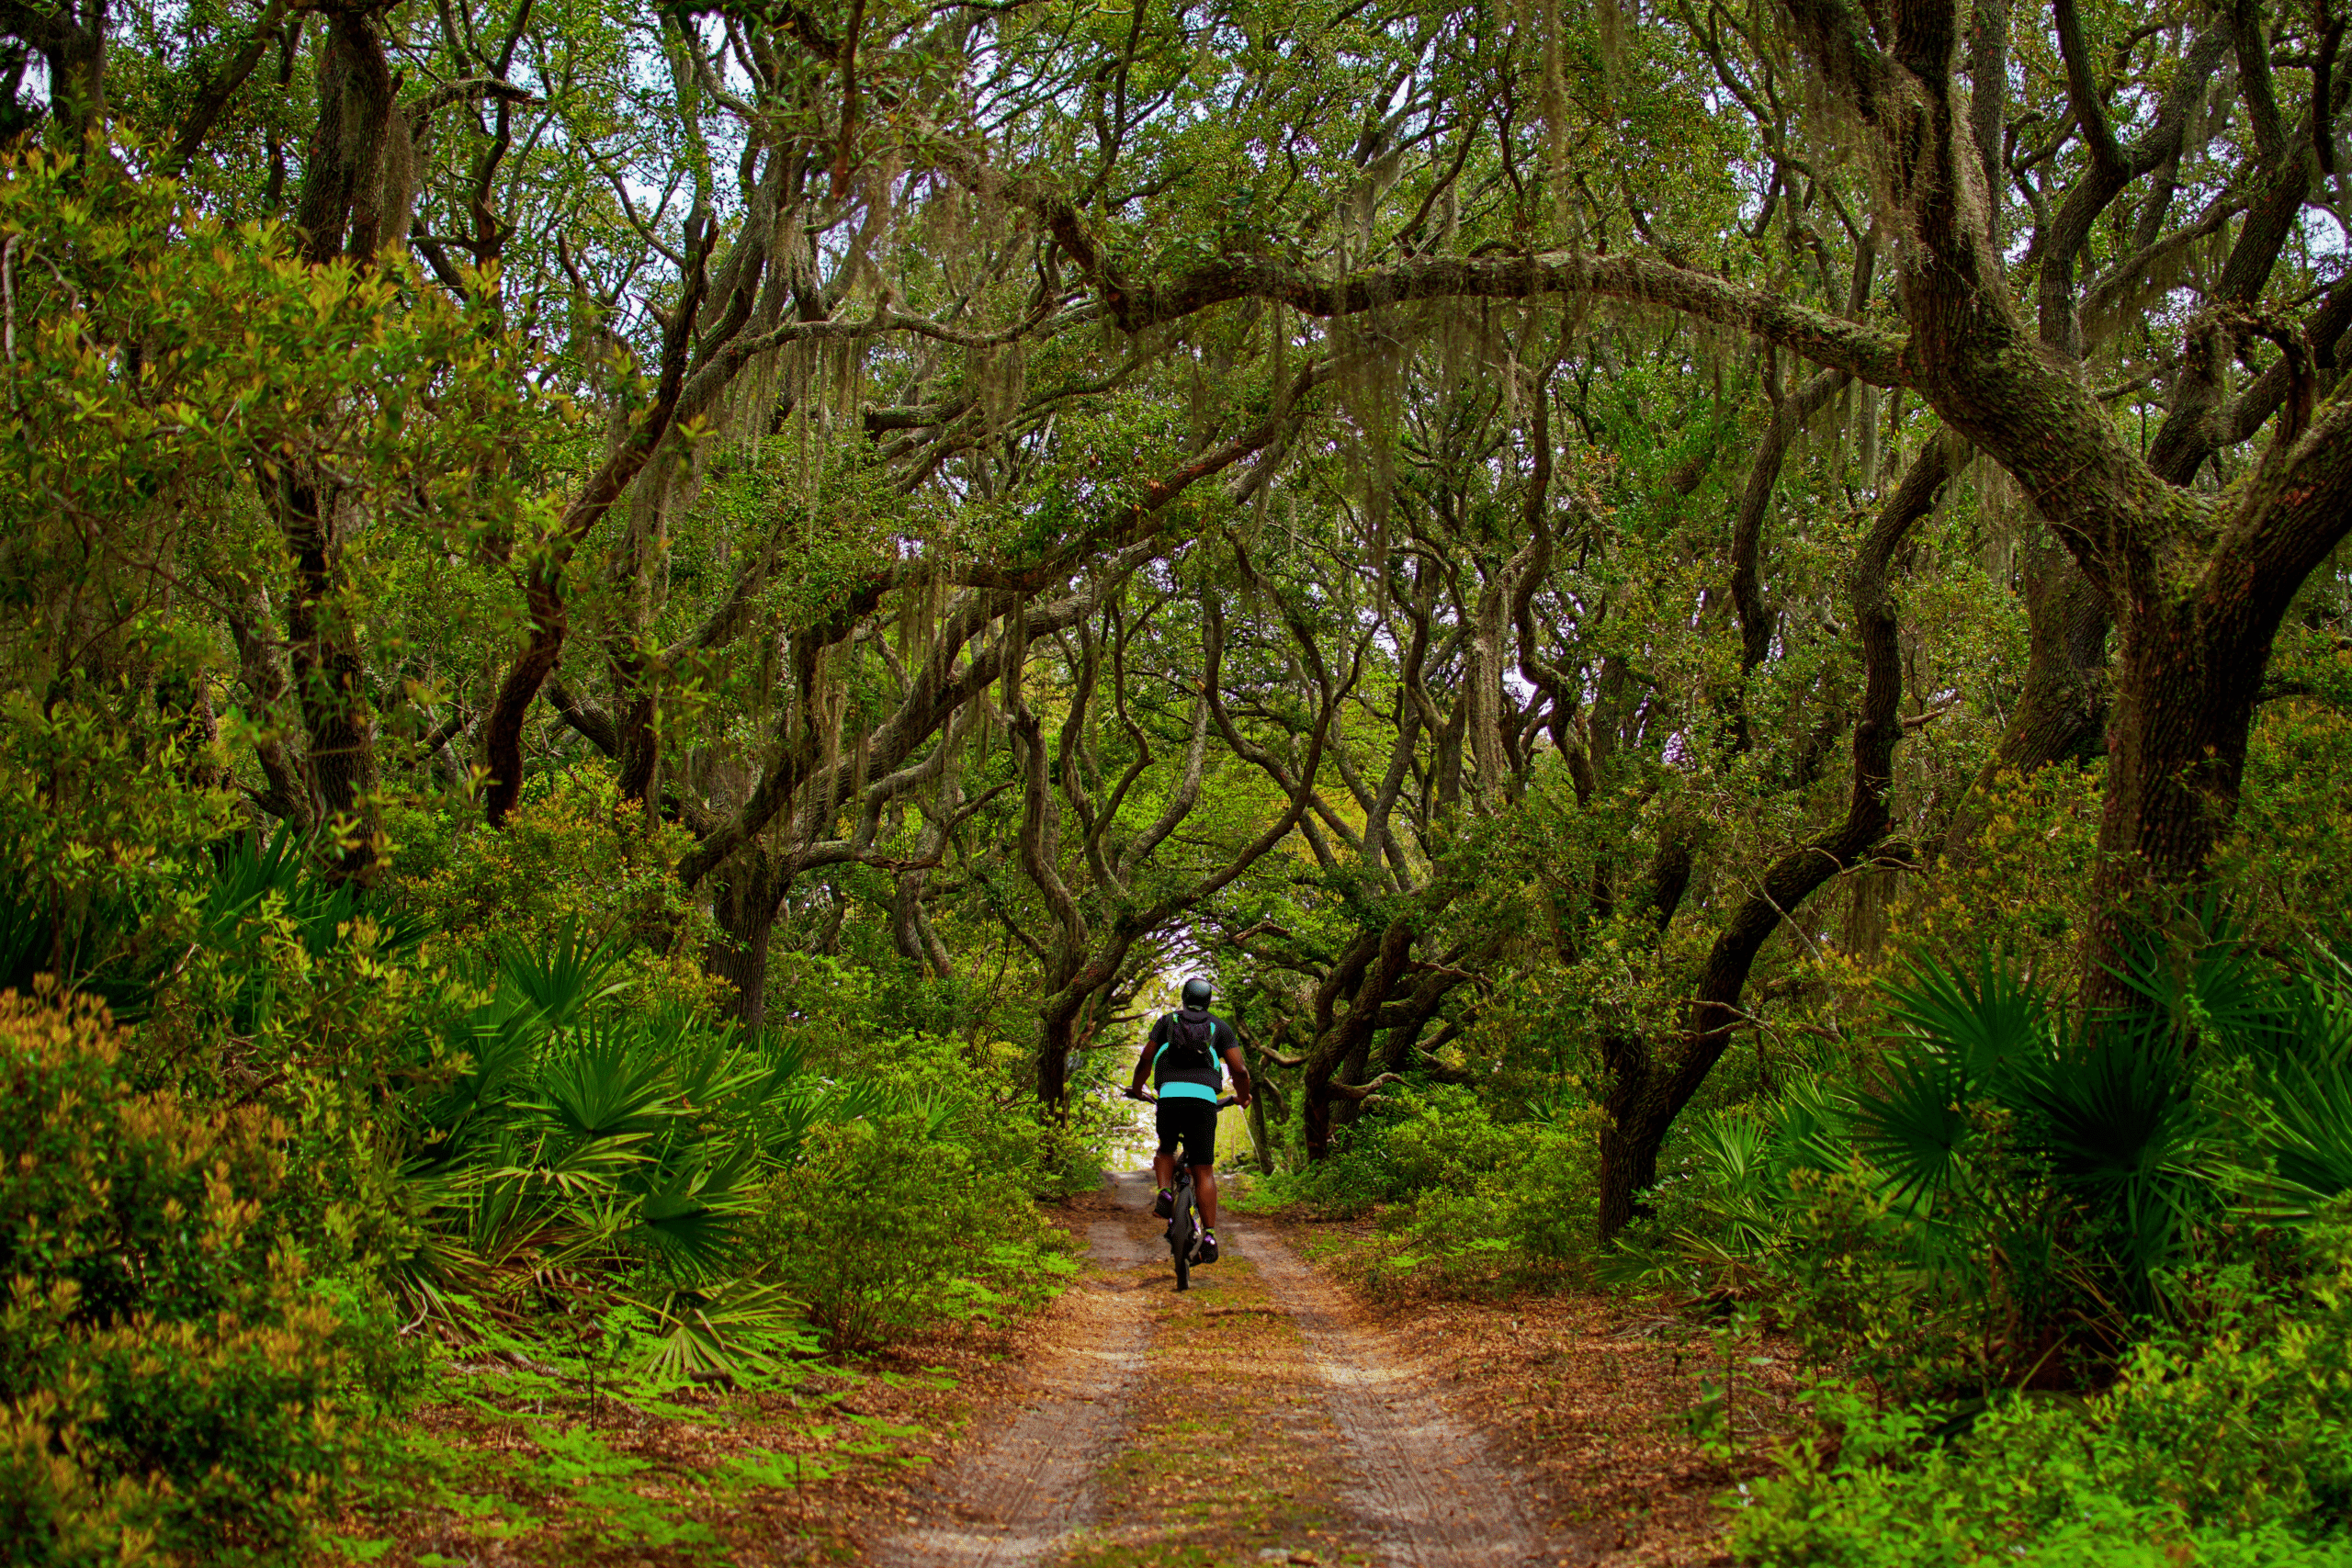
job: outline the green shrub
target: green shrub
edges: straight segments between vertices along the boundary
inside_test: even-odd
[[[2184,954],[2171,998],[2153,968],[2135,978],[2164,1009],[2099,1039],[2101,1056],[2064,1036],[2046,998],[1995,970],[1926,975],[1893,999],[1914,1032],[1877,1091],[1854,1096],[1848,1125],[1864,1155],[1833,1169],[1837,1139],[1796,1138],[1790,1106],[1708,1124],[1694,1141],[1703,1175],[1657,1265],[1670,1270],[1733,1259],[1847,1382],[1821,1392],[1823,1440],[1788,1451],[1782,1475],[1756,1484],[1734,1534],[1745,1560],[1778,1564],[2352,1563],[2352,1247],[2341,1224],[2352,1203],[2352,1165],[2341,1108],[2352,1101],[2352,987],[2339,957],[2320,948],[2283,976],[2217,944]],[[2096,1391],[2076,1398],[2010,1392],[2051,1385]]]
[[[502,830],[487,831],[475,813],[393,808],[386,820],[400,841],[391,863],[391,887],[403,909],[466,947],[543,949],[579,931],[608,931],[628,938],[618,949],[640,1002],[656,1009],[716,1006],[727,987],[704,971],[695,956],[715,932],[708,914],[684,895],[669,870],[693,840],[681,826],[646,818],[640,804],[621,799],[616,782],[601,769],[569,767],[529,780],[514,813]]]
[[[2084,1021],[2042,982],[1986,953],[1967,964],[1923,965],[1883,991],[1889,1027],[1877,1069],[1851,1089],[1826,1073],[1796,1081],[1773,1102],[1716,1113],[1688,1131],[1656,1196],[1657,1214],[1605,1270],[1617,1282],[1770,1298],[1818,1350],[1896,1397],[1971,1394],[2012,1383],[2103,1382],[2146,1321],[2195,1322],[2166,1282],[2222,1262],[2233,1237],[2292,1231],[2352,1188],[2352,964],[2315,944],[2281,964],[2222,938],[2208,938],[2169,953],[2152,946],[2133,959],[2134,1006]]]
[[[952,1321],[990,1320],[1041,1306],[1077,1270],[1067,1233],[1046,1221],[1027,1197],[1042,1181],[1040,1127],[1026,1114],[935,1084],[924,1099],[909,1096],[901,1080],[899,1100],[853,1119],[832,1119],[811,1128],[796,1162],[773,1179],[748,1243],[763,1273],[807,1305],[810,1322],[836,1349],[863,1349]]]
[[[1419,1106],[1396,1139],[1411,1167],[1431,1173],[1412,1202],[1384,1218],[1403,1248],[1385,1258],[1382,1268],[1462,1291],[1553,1282],[1582,1271],[1589,1260],[1597,1216],[1597,1111],[1580,1106],[1544,1119],[1496,1123],[1478,1102],[1464,1094],[1458,1100]]]
[[[1278,1203],[1300,1204],[1331,1219],[1354,1219],[1382,1205],[1406,1203],[1469,1172],[1491,1170],[1509,1161],[1511,1134],[1498,1127],[1478,1098],[1466,1089],[1442,1085],[1404,1090],[1357,1122],[1336,1129],[1332,1150],[1326,1158],[1279,1174],[1269,1182],[1267,1198]]]
[[[101,1009],[79,1000],[51,1005],[0,994],[0,1274],[9,1292],[0,1307],[0,1511],[19,1562],[66,1563],[133,1562],[152,1549],[209,1562],[282,1555],[300,1536],[304,1517],[331,1504],[361,1459],[367,1427],[352,1393],[383,1351],[352,1314],[340,1317],[301,1256],[263,1215],[288,1186],[278,1124],[259,1111],[196,1111],[170,1095],[136,1093],[126,1080],[119,1040]]]
[[[1339,1220],[1357,1219],[1382,1205],[1409,1199],[1413,1191],[1399,1178],[1385,1148],[1385,1126],[1373,1122],[1338,1129],[1331,1152],[1323,1159],[1278,1172],[1265,1180],[1251,1201],[1277,1206],[1297,1206],[1319,1217]]]
[[[1354,1217],[1378,1208],[1390,1247],[1364,1261],[1375,1283],[1408,1277],[1460,1290],[1555,1280],[1589,1259],[1597,1204],[1597,1109],[1576,1101],[1545,1101],[1539,1115],[1498,1122],[1486,1100],[1465,1088],[1440,1085],[1406,1090],[1380,1113],[1344,1130],[1345,1139],[1331,1157],[1272,1179],[1266,1196],[1272,1201],[1303,1204],[1331,1217]]]
[[[781,1284],[806,1303],[811,1321],[835,1348],[867,1349],[940,1317],[949,1280],[978,1269],[1000,1231],[1021,1235],[1021,1213],[1029,1207],[1013,1188],[998,1186],[967,1146],[934,1135],[938,1126],[922,1111],[896,1111],[865,1120],[823,1125],[813,1130],[799,1164],[775,1179],[757,1238]]]
[[[2228,1325],[2196,1342],[2145,1343],[2134,1350],[2112,1389],[2086,1400],[2005,1395],[1953,1441],[1931,1441],[1932,1416],[1917,1405],[1876,1412],[1847,1387],[1815,1391],[1827,1440],[1787,1450],[1781,1474],[1754,1483],[1733,1530],[1736,1556],[1779,1568],[1815,1563],[1856,1568],[2021,1562],[2038,1564],[2342,1564],[2352,1559],[2352,1275],[2340,1263],[2298,1303],[2232,1314]]]

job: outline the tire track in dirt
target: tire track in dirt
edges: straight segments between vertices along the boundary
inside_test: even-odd
[[[1292,1556],[1264,1549],[1263,1532],[1276,1515],[1297,1526],[1313,1523],[1316,1495],[1325,1499],[1319,1552],[1291,1561],[1367,1562],[1407,1568],[1495,1568],[1589,1556],[1577,1541],[1544,1539],[1523,1477],[1451,1410],[1431,1380],[1377,1332],[1352,1322],[1335,1290],[1303,1263],[1274,1231],[1229,1215],[1221,1229],[1228,1251],[1256,1280],[1229,1307],[1208,1307],[1197,1294],[1148,1306],[1135,1292],[1170,1291],[1145,1177],[1136,1172],[1114,1179],[1121,1215],[1093,1220],[1087,1231],[1091,1266],[1070,1315],[1066,1348],[1039,1371],[1033,1400],[997,1437],[943,1473],[913,1506],[923,1519],[881,1543],[865,1560],[888,1568],[1025,1568],[1067,1560],[1105,1564],[1154,1562],[1171,1550],[1186,1563]],[[1149,1494],[1170,1437],[1185,1450],[1202,1435],[1180,1419],[1192,1388],[1249,1385],[1265,1394],[1275,1369],[1204,1325],[1236,1313],[1271,1313],[1290,1348],[1292,1414],[1283,1418],[1304,1438],[1320,1429],[1327,1479],[1300,1492],[1263,1493],[1256,1524],[1228,1517],[1222,1526]],[[1153,1350],[1155,1321],[1189,1323],[1182,1344]]]
[[[1081,1284],[1075,1341],[1037,1374],[1037,1396],[999,1437],[942,1474],[937,1491],[915,1505],[929,1518],[880,1543],[867,1560],[885,1568],[1024,1568],[1042,1560],[1073,1530],[1092,1520],[1097,1510],[1091,1477],[1125,1431],[1126,1409],[1143,1372],[1150,1323],[1134,1309],[1130,1286],[1117,1276],[1151,1257],[1151,1247],[1123,1220],[1102,1219],[1087,1228],[1091,1272]]]
[[[1258,1568],[1266,1562],[1367,1566],[1375,1560],[1343,1488],[1345,1440],[1328,1407],[1327,1392],[1297,1323],[1277,1303],[1247,1255],[1229,1249],[1221,1262],[1194,1270],[1191,1292],[1178,1293],[1165,1253],[1154,1246],[1150,1260],[1136,1270],[1145,1287],[1136,1307],[1153,1321],[1144,1378],[1132,1397],[1129,1430],[1093,1478],[1101,1505],[1096,1521],[1073,1532],[1050,1561],[1054,1568]],[[1134,1227],[1152,1240],[1160,1222],[1148,1218],[1148,1186],[1122,1193],[1136,1203]]]
[[[1450,1413],[1437,1390],[1375,1332],[1346,1324],[1338,1310],[1334,1294],[1270,1229],[1228,1225],[1281,1305],[1298,1325],[1327,1388],[1329,1409],[1351,1449],[1351,1501],[1364,1527],[1380,1541],[1380,1561],[1425,1568],[1488,1568],[1545,1561],[1568,1541],[1547,1542],[1517,1469],[1497,1459],[1479,1432]]]

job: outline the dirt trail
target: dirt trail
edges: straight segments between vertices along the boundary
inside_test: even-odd
[[[1036,1398],[988,1443],[939,1476],[910,1525],[869,1557],[892,1568],[1003,1568],[1048,1562],[1058,1568],[1120,1568],[1161,1563],[1205,1568],[1272,1562],[1498,1568],[1551,1559],[1527,1487],[1390,1343],[1355,1322],[1332,1289],[1306,1268],[1273,1232],[1230,1214],[1220,1230],[1226,1258],[1194,1273],[1195,1290],[1178,1296],[1140,1172],[1114,1182],[1120,1215],[1091,1225],[1091,1263],[1063,1351],[1036,1371]]]
[[[1333,1312],[1331,1292],[1274,1237],[1240,1232],[1278,1300],[1302,1326],[1329,1392],[1329,1404],[1351,1452],[1362,1514],[1384,1536],[1380,1561],[1448,1568],[1541,1561],[1541,1538],[1520,1477],[1495,1456],[1479,1434],[1453,1416],[1428,1380],[1372,1331],[1349,1325]]]
[[[1086,1482],[1125,1430],[1127,1403],[1142,1372],[1150,1322],[1136,1309],[1121,1274],[1148,1258],[1148,1248],[1129,1224],[1104,1220],[1089,1227],[1090,1274],[1070,1344],[1037,1373],[1038,1395],[989,1446],[956,1465],[940,1491],[923,1500],[931,1517],[883,1543],[870,1560],[891,1568],[1017,1568],[1038,1562],[1073,1529],[1091,1518],[1095,1498]]]

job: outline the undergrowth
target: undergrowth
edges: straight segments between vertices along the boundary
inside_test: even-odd
[[[1596,1135],[1599,1111],[1571,1088],[1535,1102],[1498,1110],[1464,1088],[1436,1085],[1405,1090],[1379,1111],[1344,1129],[1331,1157],[1262,1179],[1248,1201],[1327,1219],[1372,1219],[1374,1238],[1343,1253],[1340,1268],[1365,1288],[1477,1294],[1528,1288],[1558,1288],[1589,1280],[1594,1253]]]
[[[630,1390],[583,1400],[572,1382],[523,1367],[469,1368],[455,1381],[454,1395],[398,1438],[375,1484],[322,1545],[332,1559],[452,1568],[487,1552],[551,1563],[617,1554],[672,1564],[728,1563],[740,1542],[730,1527],[748,1509],[763,1520],[772,1509],[811,1540],[831,1540],[815,1492],[839,1478],[883,1481],[917,1472],[933,1461],[919,1445],[938,1435],[931,1426],[842,1409],[844,1401],[885,1387],[950,1391],[953,1376],[864,1371],[811,1362],[792,1382],[728,1393]]]

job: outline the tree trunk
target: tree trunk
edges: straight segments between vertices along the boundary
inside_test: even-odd
[[[1614,1236],[1643,1212],[1641,1195],[1656,1184],[1658,1154],[1675,1114],[1664,1105],[1654,1073],[1614,1073],[1605,1106],[1609,1116],[1600,1132],[1599,1234],[1605,1239]],[[1628,1038],[1602,1042],[1603,1060],[1648,1059],[1647,1043]]]
[[[295,568],[286,612],[295,690],[304,719],[310,802],[319,825],[349,833],[334,863],[337,875],[366,879],[376,867],[376,719],[341,561],[344,502],[334,480],[311,463],[297,461],[277,486],[278,521]],[[295,218],[301,260],[311,265],[326,265],[346,252],[365,262],[374,256],[387,138],[396,111],[390,72],[375,11],[350,6],[333,11],[320,57],[319,107]]]
[[[2105,751],[2105,731],[2110,703],[2108,643],[2113,617],[2105,595],[2083,575],[2078,564],[2053,540],[2041,546],[2036,581],[2029,585],[2030,654],[2028,672],[2018,715],[1997,750],[1994,765],[2029,774],[2053,761],[2087,762]]]
[[[709,944],[705,961],[707,971],[731,984],[736,993],[729,1011],[750,1030],[758,1031],[764,1022],[764,995],[773,929],[781,908],[781,892],[766,853],[756,849],[737,856],[716,881],[713,911],[723,936]]]
[[[105,139],[107,109],[105,81],[106,44],[108,23],[105,0],[84,0],[82,19],[76,24],[70,6],[63,6],[40,47],[50,75],[52,144],[58,152],[78,158],[85,152],[92,138]]]
[[[1035,1061],[1037,1096],[1040,1102],[1057,1122],[1067,1116],[1069,1058],[1076,1048],[1078,1023],[1083,1004],[1074,999],[1069,1005],[1050,1007],[1042,1014]]]
[[[2186,82],[2221,59],[2224,32],[2236,51],[2256,157],[2240,178],[2252,201],[2204,310],[2191,325],[2166,423],[2143,456],[2075,366],[2052,363],[2052,341],[2072,350],[2073,328],[2058,320],[2031,340],[2008,288],[2005,251],[1992,243],[1957,76],[1958,9],[1950,4],[1860,9],[1844,0],[1792,0],[1786,11],[1825,87],[1883,141],[1883,197],[1906,233],[1902,277],[1909,378],[1949,426],[1998,460],[2113,605],[2121,633],[2110,760],[2081,998],[2091,1010],[2121,998],[2111,969],[2143,922],[2201,889],[2209,856],[2234,811],[2254,700],[2276,625],[2296,590],[2352,529],[2352,403],[2323,393],[2312,364],[2323,322],[2282,344],[2279,363],[2231,400],[2219,369],[2248,344],[2238,313],[2259,299],[2313,181],[2337,105],[2312,104],[2303,134],[2292,134],[2278,109],[2257,6],[2239,6],[2200,36]],[[2075,310],[2061,273],[2083,228],[2139,171],[2168,157],[2200,94],[2171,97],[2149,141],[2120,146],[2072,6],[2055,14],[2073,118],[2091,152],[2092,175],[2070,193],[2040,273],[2064,315]],[[2217,432],[2231,441],[2254,437],[2267,423],[2274,430],[2251,476],[2213,500],[2181,488]]]
[[[304,721],[308,781],[314,821],[332,831],[348,834],[334,861],[336,875],[364,879],[371,875],[377,860],[376,787],[376,718],[368,690],[367,670],[343,577],[334,500],[313,473],[288,474],[280,486],[280,522],[294,561],[294,582],[287,605],[288,640],[291,650],[295,690]]]
[[[520,746],[526,712],[560,661],[570,626],[570,600],[564,572],[578,545],[628,488],[662,446],[688,391],[685,373],[705,295],[714,228],[699,206],[687,219],[684,275],[679,301],[663,320],[660,375],[651,402],[566,508],[554,535],[526,575],[527,637],[502,682],[482,727],[488,775],[483,800],[486,825],[503,829],[519,798],[522,767]],[[681,866],[681,878],[689,888],[734,846],[726,845],[699,865]],[[714,387],[698,378],[696,398],[714,400],[726,380],[717,366],[706,366],[701,376],[717,379]]]
[[[1317,1033],[1305,1062],[1302,1095],[1305,1144],[1310,1163],[1329,1156],[1335,1102],[1362,1099],[1363,1088],[1347,1083],[1340,1069],[1367,1049],[1382,1009],[1404,972],[1415,933],[1408,921],[1398,918],[1381,930],[1362,932],[1317,990]],[[1354,993],[1344,1015],[1334,1016],[1334,1003],[1352,987]]]
[[[1354,1087],[1365,1084],[1372,1077],[1371,1062],[1372,1033],[1368,1030],[1349,1053],[1334,1080],[1337,1085]],[[1334,1121],[1340,1125],[1352,1125],[1359,1120],[1362,1101],[1342,1097],[1334,1107]]]
[[[2189,911],[2186,904],[2201,886],[2212,852],[2235,816],[2258,692],[2286,595],[2268,592],[2256,600],[2250,582],[2233,601],[2208,594],[2143,611],[2124,623],[2117,668],[2115,716],[2092,897],[2094,912],[2085,942],[2083,998],[2091,1008],[2126,1003],[2132,992],[2113,971],[2124,963],[2133,943]]]
[[[2053,538],[2039,542],[2025,571],[2030,636],[2029,663],[2017,709],[1994,754],[1961,802],[1942,837],[1941,852],[1948,858],[1965,858],[1983,815],[1984,792],[2005,772],[2028,776],[2056,761],[2086,761],[2102,753],[2111,698],[2108,643],[2112,618],[2106,596],[2084,574],[2078,563]]]
[[[617,706],[616,741],[619,749],[617,787],[621,800],[646,807],[649,821],[660,804],[655,794],[659,756],[654,697],[645,682],[645,661],[634,655],[613,661],[624,695]]]
[[[318,119],[306,157],[304,177],[294,218],[303,261],[319,266],[345,254],[362,262],[372,260],[382,239],[380,209],[387,149],[396,108],[392,78],[376,11],[345,5],[330,11],[327,33],[320,55]]]

